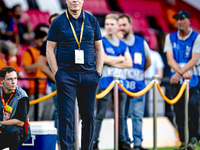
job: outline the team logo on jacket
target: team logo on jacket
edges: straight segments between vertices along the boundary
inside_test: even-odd
[[[179,49],[179,44],[178,44],[174,42],[173,44],[173,48],[178,49]]]
[[[191,47],[190,46],[186,46],[186,54],[189,55],[191,50]]]
[[[115,52],[113,48],[109,47],[107,49],[106,47],[106,52],[110,54],[115,54]]]

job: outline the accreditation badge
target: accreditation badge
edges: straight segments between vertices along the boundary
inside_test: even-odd
[[[135,64],[142,65],[142,54],[138,52],[135,52],[134,55],[134,62],[133,63]]]
[[[4,115],[4,120],[9,120],[10,118],[10,114],[11,116],[12,110],[13,108],[11,106],[7,105],[6,104]]]
[[[84,64],[84,51],[82,50],[75,50],[75,64]]]
[[[10,107],[12,106],[6,105],[5,111],[10,112],[8,113],[12,113],[12,109],[14,108]]]

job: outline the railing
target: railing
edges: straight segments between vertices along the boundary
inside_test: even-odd
[[[153,116],[153,138],[154,136],[153,150],[157,150],[157,88],[158,90],[165,101],[170,104],[174,104],[178,102],[178,101],[182,96],[185,90],[186,90],[185,95],[186,99],[185,108],[185,142],[187,145],[188,137],[188,111],[189,91],[189,80],[185,80],[181,87],[179,92],[177,96],[173,99],[171,100],[166,97],[161,90],[161,88],[159,84],[158,83],[158,79],[157,74],[150,83],[142,90],[138,92],[131,92],[124,88],[122,84],[119,81],[117,77],[114,77],[114,79],[106,89],[102,92],[96,95],[96,99],[100,99],[102,98],[110,92],[113,88],[114,86],[114,115],[115,113],[114,120],[115,120],[114,127],[115,134],[114,137],[114,150],[118,150],[118,131],[119,125],[118,127],[119,122],[118,117],[119,117],[118,102],[119,101],[118,96],[118,85],[122,90],[123,92],[132,97],[136,97],[141,96],[147,92],[153,87],[153,107],[154,111]],[[75,106],[75,144],[76,150],[78,150],[78,123],[79,117],[77,101],[76,99]],[[57,91],[55,91],[45,96],[34,100],[30,102],[30,105],[33,105],[45,100],[57,94]],[[38,83],[38,81],[35,82]]]

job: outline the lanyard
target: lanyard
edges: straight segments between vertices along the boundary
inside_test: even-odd
[[[8,104],[10,100],[13,96],[15,92],[15,90],[13,90],[9,98],[5,104],[5,101],[3,97],[3,87],[1,90],[1,98],[3,106],[3,119],[4,121],[4,117],[6,105],[8,105]]]
[[[66,10],[66,15],[68,19],[72,30],[76,41],[78,45],[79,50],[80,50],[80,46],[82,39],[83,32],[84,24],[84,10],[83,13],[83,20],[81,28],[80,39],[80,43],[78,40],[76,33],[72,24],[69,18],[68,13]]]

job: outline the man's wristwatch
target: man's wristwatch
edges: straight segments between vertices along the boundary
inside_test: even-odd
[[[98,72],[98,73],[100,77],[101,79],[102,77],[102,73]]]

